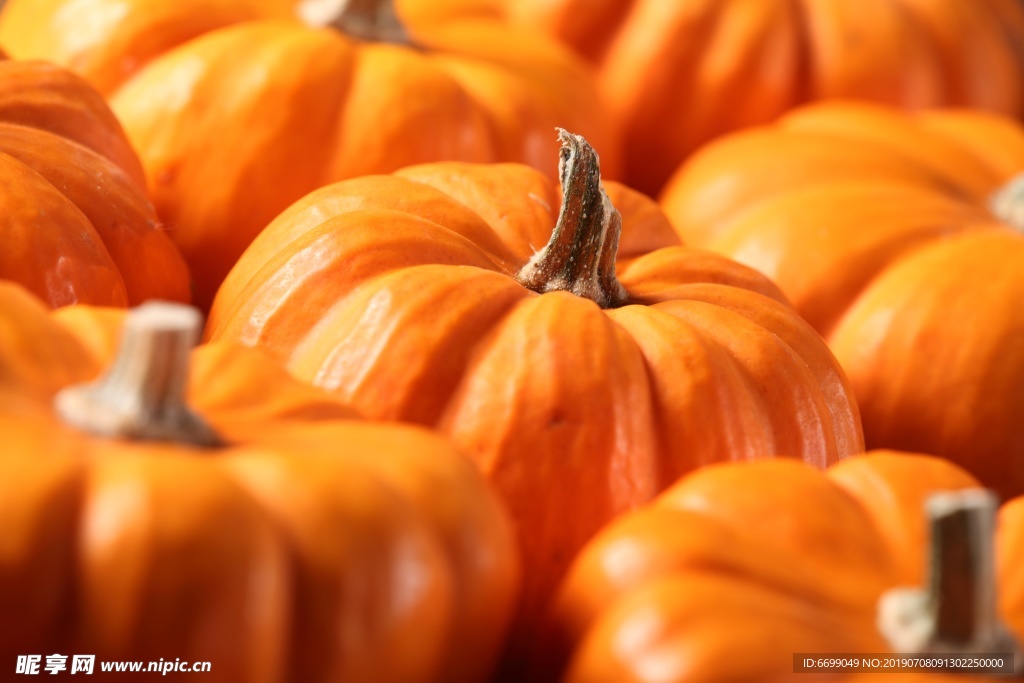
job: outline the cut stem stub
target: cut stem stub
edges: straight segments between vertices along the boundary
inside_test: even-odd
[[[370,42],[381,42],[408,46],[412,44],[409,34],[396,13],[393,0],[302,0],[295,11],[306,24],[317,27],[331,27],[353,38]]]
[[[128,313],[118,354],[108,371],[93,383],[68,387],[57,394],[54,405],[58,416],[66,423],[93,435],[134,440],[163,441],[207,447],[219,445],[221,441],[209,425],[186,406],[184,398],[187,382],[191,350],[198,341],[203,319],[197,309],[179,304],[153,302],[142,305]]]
[[[1013,178],[992,196],[989,202],[989,209],[995,216],[1018,232],[1024,235],[1024,173]]]
[[[879,627],[894,651],[902,653],[957,654],[1013,654],[1015,671],[1020,672],[1023,664],[1020,645],[998,617],[994,541],[998,503],[995,494],[981,489],[939,493],[927,499],[926,510],[931,535],[927,571],[927,588],[897,588],[883,595],[879,605]]]
[[[628,302],[628,294],[617,278],[615,270],[621,227],[621,218],[601,184],[599,158],[596,152],[583,137],[558,129],[561,144],[559,170],[563,196],[561,209],[550,241],[517,273],[516,280],[535,292],[567,291],[595,302],[603,308],[615,308]]]

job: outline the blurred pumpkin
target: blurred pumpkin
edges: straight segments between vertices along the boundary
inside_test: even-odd
[[[818,2],[783,0],[401,0],[400,7],[416,18],[501,17],[567,43],[598,66],[604,102],[624,130],[625,181],[645,192],[655,194],[686,156],[708,140],[743,127],[767,123],[789,109],[809,101],[842,98],[866,100],[914,109],[942,106],[977,107],[1017,117],[1024,116],[1024,5],[1017,0],[833,0]]]
[[[579,548],[606,520],[645,502],[680,475],[708,462],[746,459],[768,448],[824,466],[860,449],[862,440],[856,407],[847,394],[846,381],[819,336],[791,311],[770,282],[748,269],[711,254],[683,248],[652,201],[614,182],[602,190],[597,155],[585,139],[562,131],[561,200],[556,182],[523,165],[428,164],[339,183],[314,193],[291,207],[262,232],[229,275],[214,304],[206,331],[212,340],[232,340],[268,350],[298,377],[330,390],[368,416],[435,426],[469,454],[499,490],[515,518],[526,563],[526,595],[521,620],[523,638],[529,640],[528,625]]]
[[[1024,494],[1024,436],[1018,422],[1024,410],[1024,309],[1019,305],[1024,296],[1024,194],[1014,175],[1024,170],[1024,127],[997,115],[968,111],[936,111],[915,115],[861,103],[829,103],[794,111],[772,126],[736,134],[709,145],[682,167],[662,196],[662,205],[686,241],[718,252],[758,269],[778,284],[802,316],[824,336],[852,382],[863,417],[867,446],[926,452],[949,457],[1004,496]]]
[[[6,283],[0,286],[0,358],[13,362],[0,367],[0,430],[6,438],[0,466],[0,654],[6,662],[30,652],[95,653],[100,660],[155,660],[172,655],[188,662],[211,661],[211,682],[483,682],[494,664],[516,601],[519,569],[510,523],[473,467],[440,438],[417,428],[363,422],[333,397],[293,380],[258,352],[221,343],[190,351],[201,321],[195,309],[163,303],[151,303],[129,312],[70,306],[51,316],[22,289]],[[94,383],[85,383],[108,364],[110,368]]]
[[[0,196],[4,209],[0,214],[0,278],[22,284],[53,307],[74,303],[114,306],[136,305],[152,297],[184,302],[190,299],[190,276],[184,260],[161,225],[147,196],[143,171],[120,126],[98,92],[74,74],[46,63],[10,61],[0,52]]]
[[[574,127],[613,148],[589,68],[567,49],[492,21],[434,22],[423,28],[402,25],[388,0],[12,0],[0,16],[0,43],[18,57],[45,58],[75,69],[108,97],[142,159],[156,205],[194,271],[197,304],[208,307],[222,279],[258,231],[291,203],[328,182],[371,173],[389,172],[414,163],[445,160],[524,162],[553,173],[556,150],[548,133],[555,125]]]
[[[882,653],[962,653],[985,658],[1014,653],[1021,667],[1020,639],[1024,631],[1024,497],[1001,507],[996,537],[996,502],[969,474],[941,458],[881,451],[845,460],[823,473],[795,461],[777,460],[711,466],[682,479],[649,506],[612,523],[581,552],[561,588],[549,616],[549,637],[536,640],[550,658],[546,680],[564,671],[564,683],[703,682],[855,680],[853,675],[794,673],[800,652],[811,658]],[[887,677],[901,681],[977,681],[978,676],[946,677],[931,672]]]

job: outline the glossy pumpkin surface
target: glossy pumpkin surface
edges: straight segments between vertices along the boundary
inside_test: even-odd
[[[0,55],[0,192],[4,208],[0,217],[0,278],[22,284],[52,307],[75,303],[114,306],[136,305],[152,297],[185,302],[190,300],[189,270],[147,197],[143,170],[121,127],[98,92],[77,76],[47,63],[11,61]]]
[[[383,681],[408,682],[485,681],[494,665],[517,597],[519,566],[508,519],[473,467],[445,441],[420,429],[360,421],[334,397],[293,380],[260,353],[226,344],[206,345],[188,356],[187,408],[213,431],[217,442],[203,446],[170,441],[94,436],[66,420],[63,389],[92,379],[115,355],[161,347],[120,336],[124,312],[72,306],[51,315],[24,291],[5,284],[0,289],[0,358],[19,358],[21,362],[0,368],[0,425],[5,441],[0,467],[0,519],[5,530],[0,549],[0,649],[5,659],[32,652],[93,653],[100,659],[211,661],[210,680],[231,682]],[[106,377],[110,411],[135,403],[109,381]],[[182,366],[162,361],[151,378],[159,384]],[[171,419],[185,408],[168,403],[153,419]]]
[[[227,279],[213,307],[207,329],[212,340],[232,340],[267,350],[299,377],[330,390],[368,416],[433,426],[451,437],[495,484],[515,517],[527,565],[526,621],[535,615],[578,548],[607,520],[648,500],[680,474],[710,462],[747,459],[765,447],[824,466],[858,450],[861,438],[856,408],[847,394],[846,381],[818,336],[784,304],[774,286],[754,272],[719,257],[680,246],[667,221],[650,199],[610,182],[604,206],[593,184],[585,202],[570,188],[563,203],[556,183],[526,166],[446,163],[411,167],[392,174],[345,181],[316,192],[294,205],[262,232]],[[520,284],[528,265],[536,265],[557,241],[575,265],[589,269],[600,254],[600,284],[622,285],[621,298],[605,309],[589,296],[568,291],[581,283],[541,281],[539,290]],[[595,160],[573,145],[580,139],[563,132],[563,182],[574,188],[585,162],[590,182],[597,183]],[[589,223],[597,232],[564,239],[580,223]],[[620,263],[615,277],[616,241]]]
[[[880,598],[890,589],[925,584],[930,531],[923,510],[931,493],[974,489],[979,485],[970,475],[943,459],[880,450],[849,459],[823,473],[789,459],[711,466],[682,479],[649,506],[611,524],[580,554],[564,582],[550,614],[550,636],[537,642],[555,653],[548,672],[564,671],[564,683],[627,683],[635,681],[860,680],[857,676],[794,674],[794,653],[893,653],[879,629]],[[1019,640],[1024,633],[1022,518],[1024,498],[1006,503],[1000,511],[996,539],[998,612]],[[968,676],[955,678],[932,674],[885,675],[901,681],[979,680]]]
[[[1024,352],[1018,342],[1024,315],[1018,303],[1024,295],[1024,241],[1021,237],[1020,192],[1010,180],[1024,169],[1024,128],[1009,119],[979,112],[942,111],[913,115],[864,104],[837,103],[796,110],[773,126],[732,135],[706,147],[679,171],[662,196],[662,205],[686,240],[756,268],[777,282],[798,311],[825,337],[852,382],[862,414],[868,446],[897,448],[949,457],[1005,496],[1024,493],[1024,440],[1017,425],[1024,406]]]
[[[549,132],[557,125],[582,131],[598,142],[610,135],[589,70],[568,49],[491,21],[433,23],[420,29],[395,23],[388,0],[333,2],[165,0],[12,0],[0,17],[0,43],[18,57],[45,58],[73,68],[107,96],[141,157],[159,213],[172,229],[197,281],[196,302],[206,309],[220,282],[258,231],[291,203],[318,187],[343,178],[390,171],[415,163],[445,160],[524,162],[554,174],[557,148]]]

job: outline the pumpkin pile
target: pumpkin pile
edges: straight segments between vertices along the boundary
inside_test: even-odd
[[[708,140],[744,127],[767,123],[797,105],[818,100],[855,99],[914,109],[934,107],[975,107],[1017,117],[1024,116],[1024,5],[1017,0],[869,0],[865,2],[765,0],[399,0],[408,15],[419,20],[450,21],[455,18],[501,17],[563,42],[596,66],[602,101],[624,133],[624,179],[637,189],[656,194],[682,160]]]
[[[258,352],[222,343],[191,350],[200,333],[201,317],[190,307],[154,302],[131,311],[75,305],[53,313],[15,284],[0,285],[0,425],[6,444],[0,460],[0,510],[5,530],[0,548],[0,656],[5,665],[30,652],[92,653],[103,659],[160,659],[168,656],[213,663],[212,681],[479,681],[493,667],[519,591],[519,566],[509,523],[496,498],[467,461],[443,440],[416,427],[367,423],[329,395],[297,382]]]
[[[822,670],[815,662],[859,654],[1013,658],[989,673],[1024,676],[1024,287],[1024,6],[1013,0],[143,0],[0,0],[0,89],[0,435],[0,676],[62,673],[61,656],[95,654],[99,676],[111,662],[208,662],[207,680],[235,683],[734,683],[859,679],[864,670]],[[962,668],[898,673],[914,683],[965,680]]]
[[[304,1],[280,0],[91,0],[85,3],[65,0],[11,0],[0,18],[0,44],[19,58],[46,59],[71,67],[107,97],[143,160],[153,200],[194,272],[197,305],[208,307],[220,283],[250,241],[274,216],[305,194],[335,180],[375,173],[386,173],[411,164],[442,159],[523,162],[553,172],[558,151],[550,133],[556,125],[568,126],[611,152],[617,149],[603,116],[592,77],[579,59],[557,45],[524,38],[524,33],[492,21],[430,23],[418,31],[399,22],[389,0]]]
[[[913,115],[862,103],[830,103],[792,111],[773,126],[742,132],[710,144],[682,166],[662,195],[662,205],[686,240],[744,262],[773,278],[803,317],[824,336],[851,380],[862,414],[868,447],[891,447],[948,456],[1007,497],[1024,494],[1024,433],[1019,429],[1024,402],[1024,311],[1019,304],[1024,297],[1024,196],[1017,176],[1024,170],[1024,129],[1017,122],[986,112],[944,111]]]

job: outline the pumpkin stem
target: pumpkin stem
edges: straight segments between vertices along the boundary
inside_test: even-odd
[[[989,202],[989,209],[996,217],[1020,233],[1024,234],[1024,174],[1020,174],[1012,179],[992,196]]]
[[[903,653],[993,654],[997,653],[1014,654],[1016,668],[1021,666],[1022,651],[1012,635],[999,619],[997,608],[994,538],[998,503],[994,494],[987,490],[974,489],[936,494],[928,499],[925,506],[931,533],[927,589],[895,589],[882,596],[879,606],[879,628],[895,651]]]
[[[563,196],[561,209],[550,241],[517,273],[516,280],[535,292],[567,291],[595,302],[603,308],[614,308],[628,302],[628,294],[616,277],[615,266],[621,229],[621,218],[601,184],[599,158],[596,152],[584,138],[559,128],[558,133],[561,144],[559,170]]]
[[[412,42],[405,27],[398,17],[392,0],[302,0],[297,7],[297,12],[304,22],[313,26],[329,26],[353,38],[371,42],[383,42],[410,46]]]
[[[222,443],[215,432],[199,416],[188,409],[183,398],[188,375],[190,353],[198,340],[202,324],[201,314],[192,307],[174,303],[150,302],[130,311],[127,316],[118,354],[110,368],[95,382],[66,388],[55,396],[55,409],[63,421],[86,432],[100,436],[141,440],[169,441],[199,446],[215,446]]]

